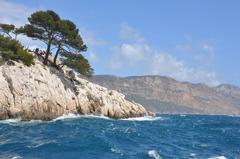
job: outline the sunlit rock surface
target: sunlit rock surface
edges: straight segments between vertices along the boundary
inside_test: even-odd
[[[23,120],[30,120],[34,119],[49,120],[68,113],[104,115],[113,118],[120,118],[137,117],[151,115],[142,105],[125,100],[125,96],[117,91],[110,90],[81,78],[75,74],[72,70],[66,67],[62,70],[58,70],[52,67],[43,65],[40,61],[36,60],[35,65],[28,67],[24,66],[22,63],[14,62],[16,64],[12,66],[5,64],[0,67],[0,119],[15,118],[20,118]]]

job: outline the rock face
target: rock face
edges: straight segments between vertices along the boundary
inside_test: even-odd
[[[225,84],[214,87],[209,87],[203,84],[194,84],[187,82],[180,82],[175,80],[171,78],[160,76],[143,76],[127,77],[123,78],[112,76],[102,75],[92,77],[92,81],[110,89],[114,89],[120,92],[125,94],[127,99],[133,100],[144,105],[148,109],[155,112],[164,113],[169,113],[173,114],[178,113],[208,114],[215,114],[236,115],[240,114],[240,87]]]
[[[16,118],[20,118],[23,120],[30,120],[34,119],[49,120],[68,113],[104,115],[113,118],[123,118],[144,116],[149,114],[143,106],[139,104],[125,100],[124,95],[115,91],[107,89],[101,86],[94,84],[75,75],[72,70],[67,68],[60,71],[54,68],[43,65],[40,61],[36,60],[35,65],[27,67],[22,64],[17,62],[12,66],[5,64],[0,67],[0,119]]]

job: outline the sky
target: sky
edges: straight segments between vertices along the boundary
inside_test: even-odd
[[[114,0],[50,0],[0,0],[0,23],[15,23],[18,27],[27,23],[27,18],[34,12],[40,10],[52,10],[59,14],[61,18],[71,20],[77,25],[80,30],[80,34],[88,47],[88,51],[82,53],[90,62],[94,70],[95,74],[109,74],[123,77],[128,76],[153,75],[158,75],[171,77],[181,81],[187,81],[195,83],[204,83],[210,86],[215,86],[223,83],[227,83],[240,86],[240,25],[240,0],[203,0],[199,1],[189,0],[130,0],[112,1]],[[45,47],[40,41],[33,41],[25,37],[19,37],[19,40],[27,47],[33,48],[36,47],[44,48]]]

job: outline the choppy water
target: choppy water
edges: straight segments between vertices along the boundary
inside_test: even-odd
[[[40,159],[73,159],[77,158],[84,159],[141,159],[187,158],[192,159],[197,158],[202,159],[206,158],[223,159],[240,159],[240,117],[218,116],[172,115],[162,115],[154,118],[141,118],[125,120],[114,120],[106,118],[95,117],[91,116],[79,117],[70,116],[70,119],[65,116],[49,122],[34,121],[28,122],[22,122],[15,120],[10,120],[0,121],[0,158],[13,159],[29,158]]]

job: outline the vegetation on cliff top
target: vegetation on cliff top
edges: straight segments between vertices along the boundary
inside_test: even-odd
[[[32,14],[28,19],[29,23],[17,29],[13,24],[0,24],[1,32],[1,44],[0,48],[2,59],[6,60],[10,59],[15,60],[22,60],[24,64],[28,65],[28,66],[32,64],[33,59],[32,55],[27,53],[22,46],[16,39],[18,34],[23,34],[35,40],[39,40],[46,44],[46,51],[43,62],[46,66],[50,62],[59,68],[66,65],[83,75],[90,76],[93,74],[93,70],[87,59],[83,56],[82,56],[81,52],[86,51],[87,47],[84,43],[79,33],[79,30],[73,22],[69,20],[61,19],[59,15],[53,11],[49,10],[45,11],[38,11]],[[49,57],[52,53],[52,51],[55,51],[53,61],[49,61]],[[58,58],[61,60],[60,64],[56,62]],[[14,39],[12,35],[15,35],[15,39]]]
[[[0,54],[1,58],[0,60],[0,64],[3,64],[5,60],[6,61],[13,60],[17,61],[20,60],[26,65],[29,66],[34,63],[33,62],[34,56],[26,51],[19,41],[16,40],[17,34],[18,36],[19,31],[14,25],[10,24],[0,24],[0,32],[1,30],[0,39]],[[14,39],[13,37],[14,35]]]
[[[34,56],[26,51],[22,45],[21,45],[19,41],[12,39],[9,37],[5,37],[1,35],[0,36],[0,55],[2,58],[0,59],[0,63],[4,64],[4,61],[15,60],[13,61],[18,61],[18,60],[22,61],[25,65],[29,66],[34,63],[33,62]]]

